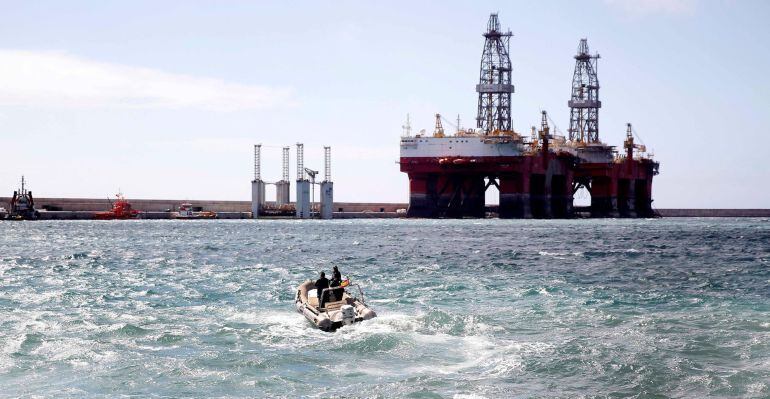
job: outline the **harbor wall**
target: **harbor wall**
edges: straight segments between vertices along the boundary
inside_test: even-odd
[[[99,211],[39,211],[39,220],[91,220],[95,219],[95,214]],[[251,212],[220,212],[216,214],[218,219],[247,219],[251,218]],[[168,212],[157,212],[152,211],[148,212],[142,212],[138,217],[138,219],[171,219],[171,214]]]
[[[662,217],[770,217],[770,209],[677,209],[671,208],[669,209],[657,209],[658,214]]]
[[[205,210],[217,212],[220,219],[233,219],[250,218],[251,201],[185,200],[166,200],[130,199],[133,208],[146,213],[144,218],[151,219],[165,219],[169,217],[167,210],[175,211],[182,202],[189,202]],[[41,218],[54,220],[59,219],[92,219],[95,212],[108,210],[112,207],[108,199],[81,198],[35,198],[36,206],[40,211],[49,210],[49,212],[41,212]],[[395,218],[405,216],[397,211],[407,209],[408,203],[384,203],[370,202],[364,203],[342,202],[334,202],[333,217],[342,219],[357,218]],[[704,209],[665,208],[656,210],[661,217],[770,217],[770,209]],[[7,208],[10,201],[10,197],[0,197],[0,206]],[[498,206],[491,205],[486,207],[489,212],[497,212]],[[273,201],[265,204],[277,206]]]
[[[42,211],[39,215],[39,220],[94,220],[96,211]],[[393,212],[336,212],[332,214],[334,219],[364,219],[369,218],[373,219],[394,218],[404,217],[406,215]],[[217,212],[217,219],[251,219],[251,212]],[[141,213],[137,219],[152,219],[156,220],[167,219],[171,219],[171,214],[168,212],[155,212],[151,211]],[[292,219],[293,217],[260,216],[260,219]]]
[[[164,199],[156,200],[128,198],[133,208],[143,212],[159,212],[176,211],[181,203],[188,202],[195,207],[200,207],[204,210],[220,213],[227,212],[251,212],[251,201],[190,200],[180,200]],[[107,198],[102,199],[86,198],[42,198],[35,198],[35,207],[40,210],[61,211],[71,211],[75,212],[84,211],[106,211],[112,208],[111,203]],[[406,209],[409,205],[405,203],[367,203],[333,202],[333,209],[334,213],[377,212],[384,213],[391,212],[395,213],[399,209]],[[8,208],[10,201],[10,197],[0,197],[0,206]],[[266,206],[279,206],[275,202],[267,201]]]

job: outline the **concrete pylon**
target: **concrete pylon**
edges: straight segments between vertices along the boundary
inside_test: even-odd
[[[310,207],[310,182],[305,178],[304,157],[304,144],[300,143],[297,143],[297,170],[296,193],[296,202],[295,207],[296,213],[296,217],[302,219],[310,217],[311,210]]]
[[[302,219],[310,217],[310,182],[307,180],[298,180],[296,183],[296,217]]]
[[[321,198],[321,210],[320,215],[322,219],[333,219],[333,183],[329,181],[325,181],[320,184]]]
[[[255,219],[259,217],[260,210],[264,207],[265,199],[265,184],[261,177],[261,144],[256,144],[254,147],[254,180],[252,180],[252,205],[251,203],[252,217]]]
[[[333,184],[331,180],[331,148],[325,145],[324,150],[325,157],[324,180],[320,185],[320,196],[321,208],[320,217],[323,219],[332,219],[333,215]]]
[[[276,189],[276,201],[277,205],[282,205],[290,203],[290,181],[280,181],[275,183]]]
[[[282,180],[276,183],[276,201],[277,205],[284,205],[290,203],[290,193],[289,170],[289,146],[282,147]]]
[[[264,206],[265,200],[265,183],[261,180],[255,180],[251,182],[252,194],[252,202],[251,206],[252,214],[252,218],[257,219],[259,215],[260,211]]]

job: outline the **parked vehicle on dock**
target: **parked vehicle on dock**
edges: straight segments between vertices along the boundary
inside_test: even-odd
[[[304,315],[306,319],[319,329],[326,331],[333,331],[340,327],[376,317],[376,313],[366,305],[361,287],[357,284],[351,284],[346,278],[339,287],[324,288],[321,295],[328,293],[329,297],[323,308],[319,307],[318,295],[314,281],[308,280],[298,286],[295,301],[295,306],[298,312]]]

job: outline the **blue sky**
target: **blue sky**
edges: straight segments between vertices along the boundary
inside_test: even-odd
[[[249,200],[253,143],[263,143],[263,179],[280,179],[280,146],[305,142],[306,166],[322,169],[322,146],[331,145],[336,201],[407,201],[407,176],[398,171],[398,141],[406,114],[410,112],[415,129],[431,129],[436,111],[470,126],[475,115],[477,77],[485,25],[490,12],[499,12],[502,25],[512,30],[511,55],[514,71],[513,124],[520,132],[539,122],[539,109],[547,109],[560,130],[566,131],[573,58],[580,38],[587,37],[592,52],[600,52],[599,77],[601,85],[600,139],[621,146],[626,122],[630,123],[662,164],[653,191],[656,207],[770,207],[770,170],[765,149],[770,148],[770,23],[770,3],[761,1],[600,0],[579,2],[219,2],[187,1],[77,2],[0,2],[0,142],[3,148],[0,187],[7,196],[17,185],[20,174],[25,174],[37,196],[106,197],[120,189],[130,198]]]

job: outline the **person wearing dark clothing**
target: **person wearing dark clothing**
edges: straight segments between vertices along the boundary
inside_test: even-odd
[[[331,287],[339,287],[342,281],[342,277],[340,272],[337,266],[333,266],[333,270],[331,283]],[[337,301],[341,300],[345,288],[338,288],[333,291],[335,297]]]
[[[341,294],[340,289],[335,287],[339,287],[341,282],[338,280],[333,278],[330,282],[330,288],[334,288],[333,289],[329,291],[334,295],[334,301],[338,301],[341,300]]]
[[[319,308],[323,308],[329,296],[329,291],[323,291],[324,289],[329,288],[329,280],[325,277],[325,273],[321,271],[320,277],[315,283],[315,287],[317,291],[318,300],[319,304]]]

